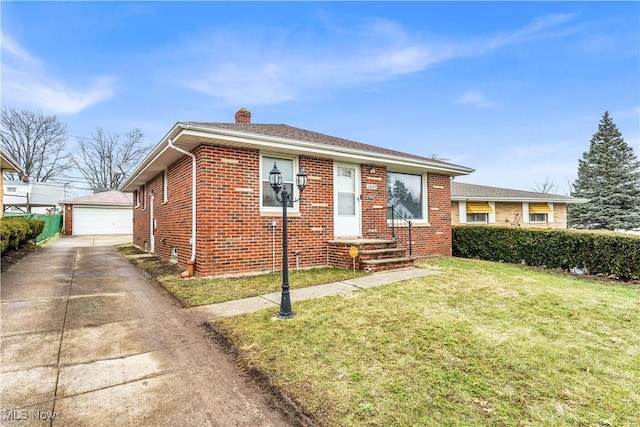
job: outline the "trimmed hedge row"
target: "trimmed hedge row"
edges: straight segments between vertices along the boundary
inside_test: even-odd
[[[8,248],[17,249],[22,245],[36,238],[43,230],[45,225],[44,221],[40,220],[16,217],[16,218],[7,217],[2,219],[0,222],[0,234],[1,238],[0,245],[1,253],[4,253]]]
[[[512,263],[521,263],[529,265],[568,270],[578,268],[590,274],[599,274],[617,277],[624,280],[640,279],[640,238],[610,234],[593,233],[569,230],[539,230],[508,227],[464,226],[454,226],[452,232],[452,252],[454,256]]]

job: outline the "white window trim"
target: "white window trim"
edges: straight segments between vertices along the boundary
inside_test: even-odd
[[[140,207],[140,193],[141,195],[140,187],[138,187],[138,189],[136,191],[136,203],[135,207],[138,208]]]
[[[458,208],[459,224],[465,224],[467,223],[466,210],[466,201],[459,201],[458,204],[459,210]]]
[[[493,211],[488,214],[488,223],[491,224],[495,224],[496,220],[496,211],[495,202],[491,201],[488,202],[488,203],[492,210]]]
[[[299,158],[296,156],[288,156],[277,153],[261,152],[259,162],[260,162],[259,179],[259,194],[260,212],[267,213],[282,213],[282,206],[270,207],[266,207],[262,205],[263,197],[263,182],[262,178],[263,174],[263,158],[268,157],[277,159],[290,160],[293,162],[293,196],[294,200],[299,200],[299,191],[295,181],[297,172],[299,169]],[[292,207],[288,207],[288,212],[297,213],[299,212],[299,201],[294,201]],[[267,173],[274,167],[267,165],[268,170]]]
[[[387,169],[387,173],[393,173],[420,176],[422,180],[422,202],[423,217],[425,218],[419,219],[409,219],[412,224],[429,225],[429,216],[428,193],[428,174],[419,174],[397,170]],[[391,220],[387,219],[387,221],[389,224]],[[388,176],[385,180],[388,181]]]
[[[523,209],[523,223],[543,224],[552,223],[554,222],[554,214],[553,212],[545,214],[547,215],[547,221],[530,221],[529,210],[529,204],[528,202],[524,202],[522,203]],[[553,211],[553,203],[547,202],[547,204],[552,211]]]
[[[163,203],[167,203],[168,201],[168,170],[166,167],[163,171]]]
[[[488,214],[488,222],[467,222],[466,201],[458,201],[459,211],[459,224],[495,224],[496,220],[496,209],[494,201],[489,201],[487,202],[491,208],[492,212]]]

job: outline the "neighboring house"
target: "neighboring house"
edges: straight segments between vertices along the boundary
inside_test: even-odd
[[[5,212],[20,213],[52,214],[59,213],[60,209],[59,202],[66,197],[64,184],[41,182],[29,182],[28,176],[24,176],[22,181],[4,181],[3,203]]]
[[[232,275],[272,271],[281,266],[282,210],[269,183],[269,173],[276,162],[287,188],[299,196],[294,181],[298,169],[303,168],[308,176],[308,183],[301,200],[290,205],[288,212],[290,258],[301,268],[331,265],[349,268],[352,262],[348,252],[351,245],[367,248],[365,239],[378,239],[382,248],[391,240],[387,222],[388,180],[393,180],[413,209],[413,257],[451,253],[450,177],[470,174],[473,169],[453,164],[334,137],[281,124],[251,124],[249,111],[242,109],[236,113],[236,123],[178,122],[132,173],[120,189],[134,193],[134,244],[163,258],[176,260],[181,266],[193,260],[196,273],[205,276]],[[381,266],[387,261],[377,261]]]
[[[587,199],[537,192],[525,191],[463,183],[452,181],[451,186],[451,216],[453,225],[462,224],[507,226],[512,225],[539,228],[567,228],[567,204],[587,203]]]
[[[4,203],[4,193],[5,195],[4,186],[4,173],[20,173],[21,169],[17,161],[13,159],[10,155],[0,148],[0,192],[3,196],[3,206],[2,213],[0,213],[0,216],[3,216],[5,208]]]
[[[116,234],[132,234],[133,228],[132,218],[133,214],[132,194],[113,190],[64,200],[59,203],[63,205],[64,216],[63,235],[93,235]]]

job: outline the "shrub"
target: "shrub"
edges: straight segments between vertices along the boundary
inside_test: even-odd
[[[9,245],[9,241],[11,236],[10,229],[7,225],[6,227],[3,219],[0,225],[0,252],[3,253],[5,252]]]
[[[593,274],[613,275],[625,280],[640,278],[640,239],[636,237],[611,234],[580,232],[571,230],[540,230],[516,228],[477,226],[454,226],[452,240],[453,246],[452,251],[454,256],[512,263],[516,263],[568,270],[575,267]]]
[[[27,240],[31,240],[35,239],[43,232],[45,225],[45,221],[36,219],[27,219],[27,224],[29,228],[29,231],[27,236]]]
[[[0,246],[2,254],[8,249],[17,249],[22,245],[36,238],[43,231],[45,223],[41,220],[39,220],[18,217],[14,218],[2,218],[0,225],[0,233],[2,240]]]

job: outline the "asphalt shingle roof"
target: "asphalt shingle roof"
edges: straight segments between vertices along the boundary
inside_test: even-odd
[[[576,199],[570,196],[561,195],[511,189],[464,183],[451,181],[451,193],[452,199],[457,200],[465,198],[486,198],[486,200],[501,199],[532,199],[547,200],[551,199],[558,200],[575,201]]]
[[[126,193],[114,190],[77,197],[64,200],[63,203],[70,204],[84,204],[107,205],[132,205],[133,201],[131,193]]]
[[[333,147],[345,148],[369,152],[395,156],[429,162],[435,164],[440,164],[444,166],[451,166],[453,164],[430,158],[415,155],[385,148],[362,143],[303,129],[294,127],[284,124],[270,124],[207,122],[186,122],[188,124],[215,129],[222,129],[249,133],[279,138],[315,143]]]

